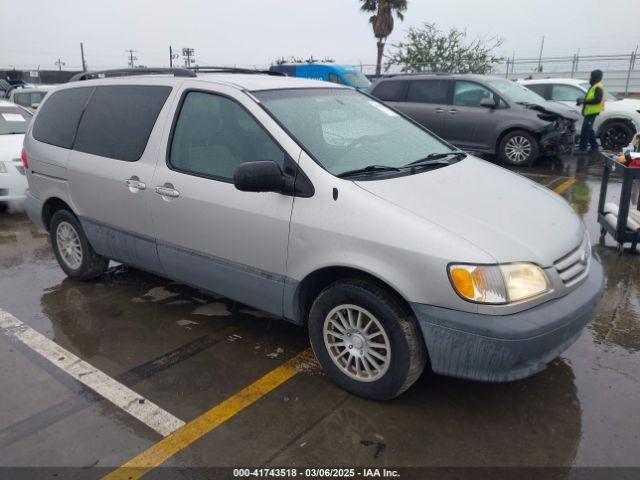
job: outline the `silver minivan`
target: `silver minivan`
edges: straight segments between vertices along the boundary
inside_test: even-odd
[[[370,399],[394,398],[415,382],[426,366],[436,373],[483,381],[510,381],[537,373],[575,341],[592,317],[603,290],[603,269],[593,256],[585,226],[569,205],[553,192],[509,171],[463,153],[398,112],[353,89],[319,81],[246,73],[206,73],[175,70],[165,73],[78,81],[62,86],[44,99],[26,135],[23,154],[29,185],[26,207],[33,222],[50,232],[55,255],[68,277],[86,281],[101,275],[113,260],[236,300],[306,327],[315,353],[326,374],[342,388]]]

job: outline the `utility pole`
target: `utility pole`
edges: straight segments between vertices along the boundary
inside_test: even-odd
[[[542,38],[539,56],[539,58],[537,70],[538,72],[542,72],[542,57],[544,45],[545,37],[543,34]]]
[[[172,46],[169,46],[170,67],[173,68],[173,61],[178,59],[179,58],[179,54],[173,52]]]
[[[132,49],[129,49],[124,51],[129,53],[129,60],[128,64],[129,68],[135,68],[135,60],[139,59],[133,54],[137,52],[136,51]]]
[[[182,48],[182,54],[184,61],[185,67],[190,68],[193,62],[194,64],[195,62],[195,53],[193,48]]]
[[[80,42],[81,58],[82,64],[82,68],[83,72],[86,71],[86,65],[84,53],[83,44],[84,43]]]
[[[67,64],[64,62],[59,58],[58,60],[53,63],[57,66],[58,66],[59,70],[60,72],[63,66]]]
[[[632,54],[631,52],[629,67],[627,74],[625,88],[624,97],[626,98],[628,95],[629,85],[631,74],[634,68],[637,56],[638,50],[638,44]]]

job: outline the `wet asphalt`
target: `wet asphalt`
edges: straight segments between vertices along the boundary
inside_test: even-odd
[[[640,467],[640,256],[632,251],[619,256],[610,237],[600,246],[596,213],[602,167],[599,157],[543,159],[534,166],[514,170],[552,189],[571,179],[576,180],[561,194],[583,218],[606,271],[606,291],[596,316],[577,342],[542,372],[527,379],[507,384],[485,384],[426,374],[402,396],[390,402],[377,403],[354,397],[335,387],[313,364],[168,460],[163,466],[209,467],[214,466],[512,466],[559,467],[559,478],[569,477],[575,467]],[[117,264],[102,278],[85,284],[66,279],[53,256],[47,233],[36,231],[22,212],[0,212],[0,307],[48,338],[187,423],[309,347],[304,330],[240,304]],[[64,373],[25,346],[0,334],[0,467],[84,467],[77,471],[97,477],[107,472],[89,467],[117,468],[160,440],[160,435]],[[614,202],[620,188],[614,177],[608,194]]]

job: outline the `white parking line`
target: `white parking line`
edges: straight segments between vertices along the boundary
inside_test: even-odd
[[[5,311],[0,308],[0,329],[4,334],[21,342],[56,366],[112,403],[165,437],[185,425],[185,422],[172,415],[152,402],[138,394],[58,345]]]

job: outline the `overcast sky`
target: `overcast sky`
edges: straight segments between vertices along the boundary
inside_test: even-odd
[[[168,46],[195,48],[197,64],[264,66],[280,56],[318,57],[329,56],[341,63],[368,64],[375,62],[375,43],[366,14],[359,12],[359,0],[183,0],[178,2],[122,0],[73,0],[69,1],[33,0],[19,4],[12,0],[0,0],[0,9],[3,19],[0,29],[0,67],[55,69],[54,63],[59,57],[69,69],[80,67],[79,42],[84,42],[86,59],[91,68],[124,67],[127,63],[126,49],[135,49],[139,65],[168,65]],[[388,44],[400,41],[408,27],[432,21],[442,28],[456,27],[467,30],[470,36],[502,36],[505,41],[499,53],[510,56],[515,51],[517,57],[537,57],[541,38],[545,36],[545,55],[572,55],[579,47],[582,54],[630,53],[640,40],[640,0],[482,0],[410,0],[404,23],[398,22]]]

